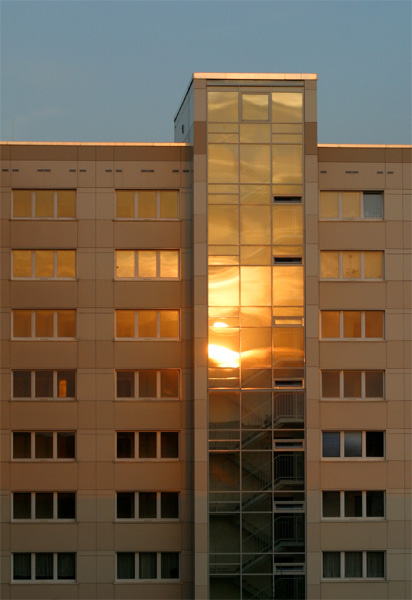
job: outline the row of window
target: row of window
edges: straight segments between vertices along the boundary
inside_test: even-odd
[[[346,551],[344,552],[334,551],[332,552],[323,552],[323,578],[332,579],[355,579],[372,578],[381,579],[385,578],[385,551]]]
[[[320,191],[320,219],[342,219],[346,220],[359,219],[383,219],[383,194],[379,192],[341,191]]]
[[[116,553],[117,565],[117,580],[177,580],[180,576],[180,557],[178,552],[141,552],[137,553],[131,552],[120,552]]]
[[[385,517],[385,491],[323,491],[322,496],[322,516],[325,518],[380,518]]]
[[[322,456],[325,458],[383,458],[385,454],[385,436],[383,431],[324,431],[322,434]]]
[[[13,492],[13,519],[23,519],[28,520],[37,519],[65,519],[74,520],[76,517],[76,492]]]
[[[383,270],[383,257],[384,255],[382,251],[321,251],[321,278],[326,279],[347,280],[345,279],[364,280],[382,280],[384,275]]]
[[[384,335],[384,311],[361,311],[357,310],[331,311],[321,311],[321,339],[383,339]]]

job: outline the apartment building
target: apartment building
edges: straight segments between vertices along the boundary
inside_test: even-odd
[[[412,146],[319,145],[317,141],[316,74],[197,74],[193,77],[175,117],[175,144],[2,143],[1,258],[1,355],[2,513],[1,598],[288,600],[313,599],[406,599],[411,597],[411,412]]]

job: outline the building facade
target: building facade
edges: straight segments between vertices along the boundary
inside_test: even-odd
[[[1,427],[2,439],[2,598],[278,599],[405,599],[411,597],[411,412],[412,147],[401,146],[318,145],[315,74],[220,74],[195,74],[175,118],[175,144],[3,143],[1,222],[2,313]]]

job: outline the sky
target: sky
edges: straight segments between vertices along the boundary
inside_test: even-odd
[[[173,118],[194,72],[289,72],[318,74],[318,142],[326,143],[411,144],[412,35],[411,0],[184,0],[1,0],[0,124],[2,141],[173,142]]]

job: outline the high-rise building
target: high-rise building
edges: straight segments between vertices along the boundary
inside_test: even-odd
[[[318,599],[406,599],[411,597],[412,267],[412,147],[317,144],[316,74],[195,74],[175,118],[175,144],[2,142],[1,265],[2,368],[1,372],[2,492],[1,598],[285,600]]]

